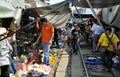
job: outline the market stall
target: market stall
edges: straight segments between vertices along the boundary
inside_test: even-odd
[[[44,57],[42,50],[36,51],[38,52],[32,52],[28,54],[30,55],[22,55],[18,58],[19,57],[13,57],[14,59],[15,66],[17,67],[17,71],[18,71],[16,75],[15,73],[15,77],[39,77],[48,76],[52,73],[53,74],[55,73],[51,72],[54,68],[55,69],[56,64],[58,64],[58,59],[60,59],[60,56],[62,52],[58,49],[54,48],[53,47],[50,51],[50,66],[45,65],[42,63],[43,55]]]

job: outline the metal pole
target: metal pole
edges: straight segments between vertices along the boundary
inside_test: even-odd
[[[88,4],[91,9],[91,10],[96,18],[98,22],[101,26],[103,26],[98,17],[97,16],[97,15],[94,10],[89,0],[86,0]]]
[[[76,10],[77,11],[79,16],[82,20],[83,22],[83,19],[80,14],[80,13],[75,4],[74,5],[74,6]]]
[[[89,77],[88,71],[86,66],[85,63],[84,58],[83,60],[82,52],[80,46],[80,44],[76,44],[78,45],[78,48],[80,56],[84,69],[86,73],[86,77]]]

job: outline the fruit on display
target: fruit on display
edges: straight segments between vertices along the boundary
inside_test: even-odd
[[[13,60],[18,60],[19,59],[16,55],[15,57],[14,55]]]
[[[59,53],[58,49],[53,48],[53,49],[50,50],[50,54],[51,54],[56,57],[60,54]]]
[[[56,61],[56,57],[55,57],[51,55],[50,56],[50,65],[53,66],[54,65]]]
[[[49,75],[50,72],[52,67],[54,67],[54,66],[57,62],[57,60],[60,54],[60,50],[58,49],[52,48],[50,51],[49,57],[50,61],[50,66],[45,65],[42,63],[44,55],[43,53],[38,53],[40,54],[35,55],[28,57],[30,56],[27,57],[26,55],[22,54],[19,58],[17,57],[13,57],[14,60],[19,60],[15,62],[17,63],[18,61],[18,63],[21,62],[23,63],[23,60],[25,65],[26,64],[26,69],[25,67],[26,70],[22,70],[23,72],[20,71],[19,73],[14,76],[17,77],[45,77],[42,75]],[[27,59],[29,59],[29,57],[31,61],[29,62]],[[25,60],[27,60],[27,62],[25,62]],[[29,64],[27,64],[27,63],[31,63]]]
[[[27,59],[27,56],[25,55],[21,55],[20,58],[20,60],[24,60],[23,61]]]
[[[58,55],[59,57],[59,53],[58,49],[54,48],[50,50],[50,65],[53,66],[56,62]]]
[[[28,68],[28,72],[27,75],[30,76],[35,77],[33,76],[38,77],[43,77],[43,75],[49,75],[51,68],[50,66],[45,65],[33,64],[34,65],[30,65]]]
[[[15,74],[15,77],[23,77],[21,75],[17,74]]]

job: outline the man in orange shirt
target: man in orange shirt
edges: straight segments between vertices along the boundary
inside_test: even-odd
[[[38,37],[36,43],[38,43],[40,38],[42,37],[42,41],[43,51],[44,55],[43,62],[45,65],[49,65],[50,61],[49,60],[49,56],[50,46],[52,45],[52,41],[54,34],[54,28],[52,24],[48,22],[46,18],[42,18],[41,21],[42,21],[42,25],[41,32]]]

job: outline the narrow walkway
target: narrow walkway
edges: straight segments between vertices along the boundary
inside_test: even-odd
[[[83,77],[83,67],[81,66],[83,66],[81,62],[80,57],[79,55],[72,54],[72,62],[71,73],[72,77]]]
[[[63,51],[62,56],[62,57],[59,64],[56,72],[56,76],[54,77],[68,77],[67,74],[67,69],[69,58],[69,56],[67,52],[65,51]]]

